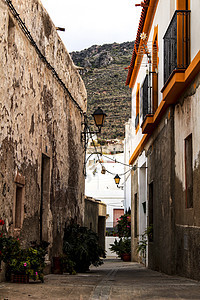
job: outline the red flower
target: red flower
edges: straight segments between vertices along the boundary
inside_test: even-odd
[[[6,223],[4,221],[0,219],[0,225],[4,225]]]

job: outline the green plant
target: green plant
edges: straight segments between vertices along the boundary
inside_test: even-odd
[[[75,275],[76,273],[76,272],[74,268],[75,266],[75,262],[72,261],[67,255],[63,255],[62,257],[61,255],[61,263],[62,271],[65,272],[70,273],[68,274]]]
[[[9,264],[10,260],[14,258],[19,256],[21,251],[20,246],[19,240],[16,239],[11,236],[6,236],[6,235],[2,233],[0,236],[0,244],[1,258],[5,263]]]
[[[131,237],[131,215],[128,213],[123,215],[117,220],[116,230],[120,238],[121,237]]]
[[[153,226],[152,224],[148,226],[141,236],[141,238],[138,242],[137,248],[137,252],[141,254],[145,259],[146,257],[146,252],[147,242],[148,240],[151,241],[153,240]]]
[[[40,279],[43,283],[43,272],[45,265],[45,256],[47,249],[49,243],[43,242],[40,244],[33,242],[29,248],[25,249],[21,248],[20,245],[19,239],[16,239],[10,236],[8,236],[1,234],[0,239],[1,259],[6,263],[6,277],[8,281],[12,273],[17,274],[28,274],[33,280]]]
[[[146,257],[146,252],[147,242],[146,233],[144,233],[141,235],[141,239],[138,241],[137,248],[137,252],[141,254],[143,256],[141,257]]]
[[[100,257],[105,257],[105,251],[99,246],[98,241],[98,237],[96,233],[86,227],[82,227],[76,224],[71,224],[65,229],[63,241],[63,253],[75,264],[73,269],[77,272],[84,272],[88,270],[90,265],[98,266],[104,263]]]
[[[127,237],[123,238],[120,238],[118,242],[116,238],[113,245],[112,243],[110,246],[112,247],[108,248],[113,252],[117,252],[115,253],[120,257],[122,257],[123,254],[130,254],[131,252],[131,239]]]
[[[150,242],[153,241],[153,225],[152,224],[148,226],[146,230],[146,234],[148,238],[148,239]]]

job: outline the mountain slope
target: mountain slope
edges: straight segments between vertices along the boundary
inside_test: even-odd
[[[127,42],[120,44],[115,43],[111,44],[107,44],[100,46],[95,45],[87,49],[77,52],[72,52],[71,55],[76,66],[85,68],[80,71],[86,87],[88,95],[88,113],[89,121],[91,125],[91,129],[95,130],[96,128],[92,126],[93,122],[91,115],[99,105],[107,115],[105,126],[102,129],[101,138],[108,139],[114,139],[116,138],[123,139],[124,135],[124,123],[129,120],[131,109],[131,92],[129,88],[125,86],[127,72],[124,68],[128,66],[130,62],[134,43],[132,42]]]

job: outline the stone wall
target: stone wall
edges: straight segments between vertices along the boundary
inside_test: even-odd
[[[12,0],[13,5],[28,29],[36,45],[30,43],[30,41],[21,29],[18,22],[12,14],[4,0],[0,0],[0,50],[1,54],[0,67],[0,120],[1,124],[0,137],[0,217],[4,219],[6,223],[4,230],[13,235],[19,236],[22,243],[26,244],[30,241],[44,239],[50,242],[50,255],[58,255],[62,250],[62,241],[63,229],[72,217],[82,225],[84,214],[84,187],[83,164],[83,150],[80,139],[82,115],[86,110],[86,92],[84,84],[60,38],[57,34],[55,27],[39,0],[24,1],[20,0]],[[36,46],[50,64],[48,66],[38,53]],[[53,67],[58,77],[53,73]]]
[[[98,235],[99,239],[99,244],[104,250],[105,248],[105,244],[106,224],[106,204],[103,203],[90,197],[85,197],[85,207],[84,226],[85,226],[92,230]]]
[[[149,209],[148,226],[152,221],[149,219],[153,219],[153,241],[149,242],[148,257],[148,264],[149,268],[170,274],[174,273],[174,221],[173,208],[174,204],[173,200],[174,172],[173,174],[174,166],[174,140],[173,136],[174,124],[173,109],[171,108],[166,113],[158,127],[151,138],[146,148],[146,153],[148,160],[148,184],[147,189],[148,193],[148,211]],[[152,197],[153,201],[151,205],[150,200],[150,183],[152,186]],[[151,209],[153,212],[153,217],[150,216]]]

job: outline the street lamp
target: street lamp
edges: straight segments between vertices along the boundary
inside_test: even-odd
[[[86,112],[84,115],[84,122],[82,124],[84,127],[82,132],[81,133],[81,140],[84,144],[85,151],[87,147],[88,138],[89,140],[88,135],[101,133],[101,128],[102,128],[104,124],[105,118],[107,116],[99,106],[94,112],[92,115],[94,119],[96,125],[98,129],[98,131],[91,131],[89,127]]]
[[[115,182],[117,185],[118,186],[121,178],[120,178],[118,174],[116,174],[114,178]]]
[[[98,107],[94,112],[92,115],[94,119],[96,125],[99,131],[98,133],[102,132],[101,131],[101,129],[104,124],[104,122],[106,115],[100,107]]]
[[[87,146],[89,139],[90,138],[92,134],[96,134],[101,133],[101,128],[103,127],[106,115],[100,107],[98,107],[94,112],[92,115],[94,119],[96,125],[98,129],[98,131],[91,131],[88,124],[88,121],[86,113],[84,115],[84,122],[82,123],[83,127],[83,131],[81,133],[81,141],[83,145],[85,154],[86,155]],[[86,159],[85,157],[84,168],[84,173],[86,176],[86,169],[85,171],[86,163]]]

